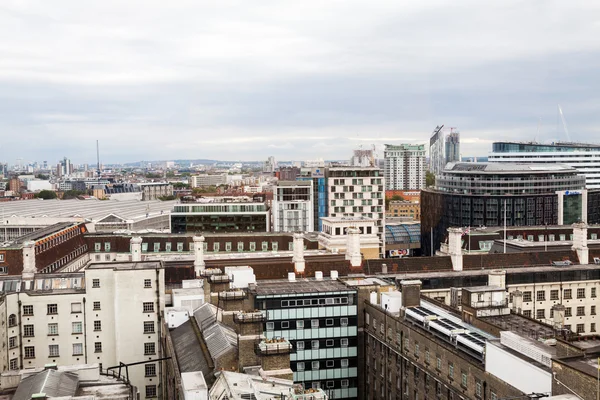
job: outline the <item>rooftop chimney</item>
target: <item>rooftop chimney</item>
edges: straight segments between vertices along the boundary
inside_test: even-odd
[[[196,277],[200,276],[202,272],[205,268],[204,253],[204,242],[205,240],[203,236],[194,236],[193,238],[194,258],[195,256],[194,262],[194,266]]]
[[[360,230],[355,227],[349,227],[347,230],[347,239],[346,252],[345,259],[350,261],[351,267],[361,267],[362,263],[362,257],[360,249]]]
[[[448,245],[449,253],[451,257],[452,266],[454,271],[462,271],[463,269],[462,239],[463,230],[459,228],[448,228]]]
[[[338,271],[336,270],[331,270],[330,273],[330,277],[333,281],[334,280],[338,279]]]
[[[293,236],[293,256],[292,261],[294,265],[295,272],[299,274],[303,274],[305,270],[304,247],[304,235],[301,233],[295,233]]]
[[[572,249],[576,251],[577,253],[580,264],[585,265],[589,264],[589,249],[587,245],[587,224],[584,222],[580,222],[572,225],[573,227],[573,244]]]
[[[422,282],[419,280],[405,280],[401,282],[402,306],[407,308],[420,306],[420,293]]]
[[[288,281],[293,282],[296,280],[296,277],[294,272],[289,272],[288,275]]]
[[[502,288],[505,289],[506,285],[505,286],[506,278],[506,271],[504,270],[492,270],[489,272],[488,279],[488,285],[493,286],[497,286]]]
[[[23,255],[23,267],[22,276],[23,280],[33,280],[35,272],[37,272],[35,264],[35,241],[27,241],[23,243],[23,250],[22,248]]]
[[[132,262],[138,262],[142,261],[142,238],[140,237],[133,237],[130,239],[131,249],[131,258]]]
[[[315,279],[319,281],[323,280],[323,272],[321,271],[316,271],[315,274]]]

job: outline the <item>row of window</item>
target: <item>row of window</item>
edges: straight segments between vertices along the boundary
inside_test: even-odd
[[[586,299],[586,288],[576,288],[576,299]],[[537,290],[536,293],[536,301],[546,301],[546,290]],[[573,296],[572,289],[563,289],[563,299],[568,300],[573,299],[572,294]],[[523,291],[523,302],[532,302],[532,291]],[[550,290],[550,300],[559,300],[559,289]],[[597,287],[590,287],[590,298],[597,298]],[[513,298],[513,293],[511,293],[511,303]]]
[[[33,324],[27,324],[23,326],[23,337],[35,337],[35,328]],[[151,333],[155,333],[155,325],[154,321],[143,321],[143,332],[146,334]],[[48,336],[55,336],[59,334],[58,323],[48,323]],[[76,322],[72,322],[72,334],[82,334],[82,322],[78,321]],[[102,320],[93,320],[93,328],[95,332],[102,331]],[[17,339],[14,337],[9,339],[9,345],[12,343],[10,339]]]
[[[272,331],[276,329],[304,329],[308,327],[304,320],[292,320],[294,321],[266,322],[266,331]],[[348,318],[339,318],[339,324],[336,324],[334,318],[328,318],[324,320],[324,327],[332,327],[339,326],[344,327],[348,326]],[[322,320],[314,319],[310,321],[310,327],[315,329],[323,326]]]
[[[152,355],[156,354],[156,344],[152,342],[148,342],[143,344],[144,348],[144,355]],[[35,358],[36,356],[35,346],[24,346],[24,358],[28,359]],[[73,353],[71,354],[74,356],[78,356],[83,355],[83,343],[73,343],[72,346]],[[59,357],[59,345],[49,345],[49,357]],[[98,353],[102,352],[102,342],[94,342],[94,351]]]
[[[86,243],[73,251],[67,255],[52,263],[46,267],[42,269],[42,273],[49,273],[53,272],[79,257],[83,254],[87,253],[88,249]]]
[[[331,339],[304,341],[296,341],[295,346],[298,351],[311,349],[312,350],[318,350],[324,342],[325,347],[348,347],[349,342],[349,338],[341,338],[339,339]],[[308,343],[310,344],[310,348],[307,348],[306,345]]]
[[[102,243],[96,242],[95,245],[95,252],[99,252],[103,250],[106,252],[111,252],[111,243],[106,241],[102,247]],[[217,252],[221,251],[221,242],[214,242],[212,245],[212,251]],[[162,251],[160,242],[154,242],[152,248],[154,253]],[[233,242],[225,242],[224,249],[227,253],[233,250]],[[236,248],[238,252],[243,252],[245,249],[245,242],[239,241]],[[184,252],[184,243],[179,241],[176,245],[176,252]],[[270,251],[278,251],[279,242],[270,242]],[[164,251],[169,252],[173,251],[172,243],[168,242],[164,244]],[[269,251],[269,242],[263,241],[261,244],[261,251]],[[256,242],[249,242],[248,247],[248,251],[256,251]],[[149,252],[149,243],[142,243],[142,252]],[[188,251],[194,251],[194,243],[189,243]],[[204,242],[203,247],[204,252],[208,252],[208,243]],[[293,242],[288,242],[288,250],[293,251]],[[96,260],[99,261],[100,259],[97,255]]]
[[[294,307],[305,306],[328,305],[344,304],[348,304],[348,297],[331,297],[329,298],[315,298],[309,299],[287,300],[281,300],[281,308]]]
[[[69,228],[69,230],[61,232],[54,234],[51,239],[45,239],[45,241],[39,241],[35,248],[36,255],[43,252],[80,234],[80,231],[76,228]]]

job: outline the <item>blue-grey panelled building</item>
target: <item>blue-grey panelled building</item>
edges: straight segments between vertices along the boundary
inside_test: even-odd
[[[313,200],[314,220],[315,230],[320,232],[322,228],[322,223],[320,218],[328,216],[328,196],[327,179],[325,176],[326,168],[313,168],[309,171],[303,171],[303,176],[296,178],[300,181],[313,181]]]
[[[295,383],[301,383],[307,388],[321,388],[333,399],[356,399],[358,395],[357,379],[358,375],[358,367],[357,348],[358,344],[357,329],[358,318],[357,301],[357,291],[336,280],[327,279],[309,279],[266,281],[254,288],[255,308],[265,313],[264,334],[268,339],[281,337],[290,341],[294,349],[290,359]]]

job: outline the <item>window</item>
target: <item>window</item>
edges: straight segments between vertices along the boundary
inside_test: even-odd
[[[155,332],[155,325],[153,321],[144,321],[143,325],[144,329],[144,333],[146,334]]]
[[[262,251],[268,251],[268,242],[264,241],[261,243],[262,249]]]
[[[102,330],[101,325],[101,321],[99,320],[94,320],[93,323],[94,331],[100,331]]]
[[[100,279],[96,278],[92,279],[92,288],[100,288]]]
[[[342,388],[346,388],[349,387],[349,380],[347,379],[342,379],[341,382],[341,386]]]
[[[58,357],[59,355],[59,345],[55,344],[51,345],[49,345],[49,357]]]
[[[596,315],[596,306],[594,305],[592,305],[590,309],[590,315]]]
[[[348,347],[348,339],[346,338],[342,338],[340,341],[340,346],[343,347]]]
[[[596,288],[594,287],[591,288],[591,292],[590,296],[593,298],[594,298],[598,297],[596,295]]]
[[[426,349],[425,352],[425,361],[428,365],[430,362],[430,354],[428,349]]]
[[[302,320],[298,320],[297,322],[296,320],[296,325],[297,329],[304,329],[304,321]]]
[[[417,357],[418,358],[420,353],[419,348],[419,344],[417,343],[415,343],[415,353],[414,351],[415,357]]]
[[[153,247],[154,252],[159,252],[160,250],[160,243],[155,243],[154,242]]]
[[[48,326],[48,335],[52,336],[53,335],[58,335],[58,324],[56,323],[49,323]]]
[[[18,359],[16,358],[12,359],[11,359],[9,363],[9,369],[12,370],[17,370],[18,368]]]
[[[32,316],[34,315],[33,310],[33,305],[24,305],[23,308],[23,315],[26,316]]]
[[[311,321],[311,328],[319,328],[319,321],[314,319],[312,320]]]
[[[334,366],[334,361],[332,360],[327,360],[326,363],[326,367],[329,368],[333,368]]]
[[[157,397],[157,389],[156,385],[146,385],[145,390],[146,398],[152,398]]]
[[[103,244],[96,242],[94,245],[94,249],[96,252],[101,251],[101,245]]]
[[[16,316],[15,314],[11,314],[8,319],[9,328],[10,327],[12,327],[16,325]]]
[[[537,291],[536,296],[536,300],[539,301],[545,301],[546,293],[544,290],[539,290],[541,291]]]
[[[591,323],[590,326],[590,331],[591,333],[595,333],[596,331],[596,325],[595,323]]]
[[[581,334],[585,332],[584,325],[585,324],[577,324],[576,327],[576,333]]]
[[[345,368],[349,367],[349,360],[347,359],[341,359],[341,364],[340,364],[342,368]]]
[[[154,312],[154,303],[152,302],[144,302],[143,305],[143,312]]]
[[[572,315],[572,308],[570,307],[566,307],[565,310],[565,317],[571,317]]]
[[[334,345],[334,340],[332,339],[327,339],[326,342],[326,347],[333,347]]]
[[[448,365],[448,370],[449,378],[454,378],[454,368],[452,363],[450,362]]]
[[[545,319],[545,309],[537,309],[536,312],[536,319]]]
[[[145,376],[148,377],[156,376],[156,364],[145,364]]]
[[[82,322],[72,322],[72,333],[75,334],[81,334],[82,332]]]
[[[572,299],[572,290],[570,289],[565,289],[563,293],[564,300],[565,299]]]
[[[491,396],[490,394],[491,400],[498,400],[498,398],[495,392],[491,392]]]
[[[82,311],[82,304],[78,302],[76,303],[71,303],[71,312],[74,313],[81,313]]]
[[[17,337],[15,336],[9,338],[9,348],[15,348],[17,345]]]
[[[580,316],[584,316],[585,314],[585,307],[583,306],[578,306],[577,309],[577,314],[575,315]]]
[[[24,348],[24,352],[25,356],[24,356],[26,359],[31,358],[35,358],[35,347],[33,346],[25,346]]]
[[[34,335],[34,325],[24,325],[24,329],[23,332],[24,332],[23,336],[26,337],[33,337]]]
[[[281,324],[281,329],[289,329],[289,321],[282,321]]]
[[[267,321],[266,326],[267,331],[273,331],[274,329],[274,322],[268,322]]]
[[[100,301],[94,301],[93,304],[93,309],[94,311],[101,310],[101,305]]]
[[[478,398],[481,398],[482,396],[482,386],[480,381],[478,379],[476,382],[475,393]]]
[[[57,304],[48,304],[47,307],[47,314],[57,314]]]
[[[79,355],[83,355],[83,344],[81,343],[74,343],[73,346],[73,354],[74,356]]]
[[[249,249],[251,252],[256,251],[256,243],[254,242],[250,242],[249,245]]]
[[[463,387],[467,387],[467,374],[464,372],[463,371],[461,378],[461,384]]]
[[[333,326],[334,324],[333,319],[326,319],[326,326]]]
[[[530,310],[524,310],[523,312],[523,316],[528,317],[526,318],[531,318],[532,311]]]
[[[565,328],[566,330],[571,331],[571,325],[569,324],[565,324],[564,326],[564,330]]]
[[[436,369],[439,371],[441,371],[442,361],[440,357],[438,356],[436,360]]]
[[[144,288],[152,288],[152,280],[150,279],[144,279]]]
[[[144,343],[144,354],[147,355],[151,355],[155,354],[155,343]]]
[[[577,291],[577,297],[578,299],[582,299],[585,298],[585,288],[578,288]]]
[[[172,244],[170,242],[166,242],[168,243],[165,243],[165,251],[167,252],[171,252],[172,248]]]
[[[304,350],[305,346],[304,341],[297,341],[296,344],[296,349],[299,350]]]
[[[312,361],[312,366],[311,364],[312,370],[319,370],[320,365],[319,361]]]
[[[523,301],[526,302],[531,302],[532,300],[532,292],[530,291],[527,291],[523,292]]]
[[[297,362],[297,365],[296,370],[299,371],[304,371],[305,369],[305,363],[303,362]]]
[[[319,340],[312,340],[311,343],[311,347],[314,351],[314,349],[319,349]]]
[[[102,343],[100,342],[95,342],[94,345],[94,352],[97,353],[101,353],[102,351]]]
[[[348,326],[348,318],[340,318],[340,324],[343,328],[344,327]]]
[[[559,300],[559,291],[557,290],[551,290],[550,293],[550,300]]]

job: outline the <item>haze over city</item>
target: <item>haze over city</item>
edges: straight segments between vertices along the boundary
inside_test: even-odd
[[[484,5],[477,1],[443,2],[275,1],[226,3],[183,1],[164,6],[164,2],[148,1],[82,3],[75,1],[4,2],[0,9],[0,33],[5,39],[0,47],[0,128],[4,134],[0,146],[5,161],[55,159],[68,155],[75,163],[95,160],[95,139],[102,141],[102,161],[111,162],[177,158],[211,158],[229,160],[260,160],[271,154],[280,159],[347,158],[353,147],[405,142],[426,143],[435,125],[457,126],[461,131],[462,155],[488,155],[493,140],[566,140],[562,124],[557,124],[557,103],[563,107],[572,140],[594,141],[600,131],[598,72],[600,24],[596,23],[600,5],[589,1],[552,2],[510,1]]]

